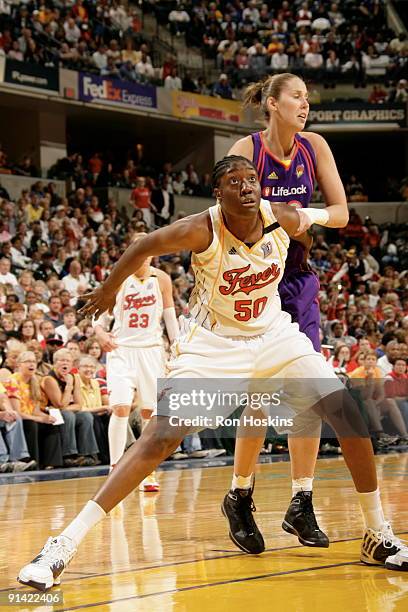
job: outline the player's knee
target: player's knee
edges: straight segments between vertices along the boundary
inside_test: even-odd
[[[112,407],[113,414],[114,414],[118,417],[128,417],[130,413],[131,406],[129,405],[119,404]]]
[[[152,415],[152,410],[150,409],[142,408],[140,411],[141,417],[146,420],[150,420]]]
[[[329,423],[339,437],[369,437],[367,426],[362,416],[358,405],[349,392],[345,389],[335,392],[321,399],[318,405],[318,411],[321,418]]]
[[[168,420],[160,419],[160,421],[155,420],[150,423],[143,432],[144,448],[147,455],[153,452],[158,455],[165,457],[171,454],[174,449],[178,446],[182,438],[181,434],[174,430],[178,428],[171,427]]]

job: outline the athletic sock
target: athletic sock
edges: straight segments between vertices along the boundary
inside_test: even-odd
[[[313,489],[313,477],[303,477],[296,479],[292,479],[292,496],[294,496],[298,493],[302,491],[312,491]]]
[[[381,501],[379,489],[374,490],[376,491],[363,493],[357,492],[362,512],[366,527],[378,531],[385,521]]]
[[[127,435],[127,429],[129,417],[120,417],[114,414],[112,414],[110,418],[108,432],[110,460],[112,466],[116,464],[122,456],[125,450]]]
[[[106,515],[105,511],[94,501],[90,500],[87,503],[77,516],[60,535],[62,535],[69,538],[78,546],[91,528],[103,519]]]
[[[250,475],[246,477],[236,475],[234,473],[232,481],[231,490],[240,489],[250,489],[252,485],[253,475],[253,474]]]

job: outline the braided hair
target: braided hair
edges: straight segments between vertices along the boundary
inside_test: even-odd
[[[256,168],[252,161],[247,158],[243,156],[237,155],[230,155],[224,157],[215,164],[212,175],[212,183],[213,189],[218,188],[221,177],[235,164],[240,163],[244,163],[252,167],[256,170]]]

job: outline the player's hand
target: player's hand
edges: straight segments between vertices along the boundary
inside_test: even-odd
[[[295,236],[299,236],[305,232],[310,228],[312,224],[310,219],[307,214],[305,214],[304,210],[301,208],[297,208],[296,210],[299,216],[299,225],[297,230],[295,234]]]
[[[111,332],[107,332],[99,330],[96,335],[101,347],[104,352],[110,352],[118,347],[115,336]]]
[[[115,303],[116,296],[108,294],[102,285],[92,291],[81,296],[83,300],[86,300],[86,304],[78,311],[80,315],[88,317],[94,316],[97,318],[107,311],[112,314]]]

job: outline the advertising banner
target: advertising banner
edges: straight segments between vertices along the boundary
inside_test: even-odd
[[[103,77],[95,75],[79,73],[79,99],[86,102],[111,103],[136,107],[157,108],[157,104],[156,87],[149,85],[143,85],[136,83]]]
[[[3,82],[27,88],[33,88],[53,92],[59,92],[59,69],[46,67],[33,63],[26,63],[6,58],[6,62]]]
[[[172,91],[172,114],[177,117],[207,120],[223,122],[228,122],[239,123],[243,121],[243,114],[240,103],[236,101],[224,99],[178,91]]]

